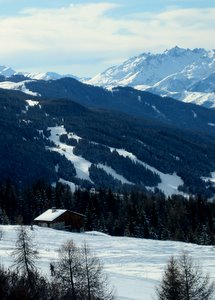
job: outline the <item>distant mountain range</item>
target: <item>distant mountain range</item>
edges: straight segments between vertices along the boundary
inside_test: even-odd
[[[40,72],[36,73],[37,72],[18,72],[9,67],[4,66],[0,66],[0,76],[2,76],[6,79],[10,77],[17,76],[23,76],[23,79],[43,80],[56,80],[62,78],[69,77],[78,79],[79,78],[71,74],[66,74],[62,75],[58,73],[54,72],[43,72],[45,73]]]
[[[177,46],[173,48],[157,54],[148,53],[144,53],[129,59],[120,65],[112,67],[90,79],[83,78],[79,78],[71,74],[60,74],[53,72],[38,73],[20,72],[15,72],[11,67],[0,66],[0,75],[6,82],[9,77],[23,76],[23,80],[56,80],[67,77],[76,79],[85,83],[110,89],[119,86],[129,86],[139,90],[144,90],[162,96],[170,97],[184,102],[202,105],[208,108],[215,108],[215,50],[208,51],[202,48],[190,49],[184,49]]]
[[[120,86],[130,86],[142,90],[148,91],[163,96],[167,96],[186,102],[198,104],[210,108],[215,108],[215,50],[207,51],[201,48],[192,50],[176,47],[158,54],[144,53],[138,56],[131,58],[120,65],[112,67],[94,77],[86,82],[93,85],[109,88]]]

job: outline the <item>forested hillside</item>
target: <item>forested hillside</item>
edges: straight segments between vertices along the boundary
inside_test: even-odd
[[[168,195],[176,193],[195,194],[202,194],[211,198],[214,194],[214,187],[212,178],[215,167],[215,140],[209,135],[189,130],[183,130],[165,125],[157,121],[129,116],[118,112],[87,108],[70,100],[56,100],[38,97],[30,97],[24,93],[0,90],[0,108],[2,113],[0,123],[0,153],[1,157],[0,166],[0,180],[9,178],[15,182],[25,186],[34,182],[39,179],[45,178],[50,183],[55,183],[62,179],[82,187],[111,188],[117,191],[122,191],[135,189],[142,190],[152,190],[158,188]],[[168,185],[166,176],[175,187]],[[171,189],[168,193],[167,188]]]

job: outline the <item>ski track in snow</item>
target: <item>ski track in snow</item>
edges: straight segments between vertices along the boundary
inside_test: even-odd
[[[174,194],[180,194],[185,196],[185,194],[177,190],[179,186],[184,184],[182,180],[175,172],[172,174],[165,174],[152,167],[145,163],[139,160],[136,156],[129,152],[123,149],[118,149],[110,147],[111,152],[112,151],[116,150],[117,151],[119,155],[130,158],[133,162],[138,163],[142,165],[147,169],[158,175],[159,175],[160,179],[161,179],[161,183],[158,184],[157,188],[158,188],[162,191],[163,191],[166,196],[170,196]],[[147,189],[155,189],[150,187],[150,188]]]
[[[62,155],[66,155],[64,156],[73,163],[76,170],[77,176],[79,178],[83,179],[88,180],[92,182],[89,176],[89,169],[92,163],[86,160],[82,157],[76,156],[73,152],[74,146],[70,146],[60,142],[60,136],[63,134],[67,134],[78,141],[82,138],[73,133],[67,133],[64,127],[62,126],[58,126],[56,127],[51,127],[47,129],[51,131],[51,136],[48,138],[58,147],[52,148],[48,148],[49,150],[58,152]],[[124,184],[129,184],[133,185],[133,183],[129,181],[110,167],[102,164],[98,164],[97,167],[103,169],[106,173],[110,175],[114,178],[120,181]],[[59,182],[69,185],[72,191],[76,190],[75,189],[75,185],[72,182],[64,180],[65,179],[60,178]]]
[[[63,155],[70,161],[73,163],[76,170],[76,177],[85,180],[92,182],[89,176],[89,169],[91,165],[91,163],[83,158],[74,154],[73,151],[75,147],[74,146],[70,146],[64,143],[60,143],[60,136],[63,134],[68,134],[63,126],[58,126],[56,127],[50,127],[47,129],[51,131],[51,136],[48,138],[57,146],[55,147],[49,147],[48,149],[51,151],[55,151]]]
[[[155,287],[158,286],[160,280],[167,262],[172,255],[176,257],[184,251],[188,252],[195,261],[203,266],[204,272],[209,272],[212,279],[215,279],[215,252],[213,246],[202,246],[180,242],[151,240],[123,237],[113,237],[97,232],[75,233],[60,231],[49,228],[43,228],[35,226],[32,232],[29,225],[29,231],[33,238],[33,241],[38,251],[39,257],[37,265],[44,274],[50,276],[49,263],[58,260],[58,250],[66,241],[71,239],[79,246],[86,242],[94,254],[101,260],[104,265],[104,271],[108,274],[110,282],[116,288],[117,300],[152,300],[155,295]],[[13,258],[11,254],[15,246],[18,226],[6,225],[0,225],[0,228],[3,232],[3,236],[0,242],[0,263],[7,267],[13,265]]]
[[[73,133],[67,133],[63,125],[62,126],[50,127],[47,129],[51,131],[51,136],[48,138],[57,146],[47,148],[51,151],[55,151],[63,155],[69,160],[73,163],[76,170],[76,177],[82,179],[87,180],[93,183],[89,175],[89,168],[93,164],[82,157],[76,156],[73,152],[74,146],[70,146],[60,142],[60,136],[63,134],[67,134],[78,141],[82,138]],[[175,172],[172,174],[165,174],[138,159],[134,154],[123,149],[118,149],[111,147],[108,148],[113,152],[114,150],[118,152],[118,154],[124,157],[128,157],[130,159],[135,163],[138,163],[142,165],[147,169],[155,173],[160,177],[161,181],[156,187],[146,187],[147,189],[152,191],[156,188],[160,189],[166,196],[170,196],[174,194],[180,194],[184,196],[187,195],[177,190],[179,186],[183,185],[183,181]],[[98,164],[97,167],[103,169],[106,173],[110,175],[115,179],[119,180],[123,183],[133,185],[133,183],[128,180],[123,176],[117,173],[114,169],[109,166],[102,164]],[[67,181],[63,179],[60,179],[61,182],[69,185],[73,192],[76,186],[71,182]]]
[[[98,164],[97,167],[103,169],[106,173],[110,175],[114,178],[122,182],[122,184],[128,184],[133,185],[133,183],[129,181],[124,177],[116,172],[115,170],[110,167],[106,165],[100,164]]]

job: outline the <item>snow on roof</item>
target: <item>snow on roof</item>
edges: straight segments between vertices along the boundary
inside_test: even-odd
[[[50,221],[50,222],[54,220],[68,210],[65,209],[49,209],[42,214],[33,220],[36,221]]]

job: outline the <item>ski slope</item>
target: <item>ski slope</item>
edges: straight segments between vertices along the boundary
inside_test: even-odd
[[[72,239],[78,246],[86,242],[94,254],[103,262],[105,271],[109,276],[110,283],[115,287],[116,291],[117,300],[152,300],[155,295],[154,291],[160,280],[167,261],[172,255],[176,256],[180,255],[182,251],[187,251],[195,261],[199,262],[203,266],[204,272],[208,271],[211,277],[215,279],[215,251],[213,246],[201,246],[179,242],[150,240],[124,237],[113,237],[97,232],[73,233],[35,226],[32,232],[29,226],[29,233],[31,234],[40,258],[37,264],[42,273],[49,275],[49,262],[58,260],[58,250],[67,240]],[[3,236],[0,242],[0,264],[9,267],[14,263],[11,254],[14,248],[16,239],[18,226],[6,225],[0,225],[0,230],[3,230]]]

